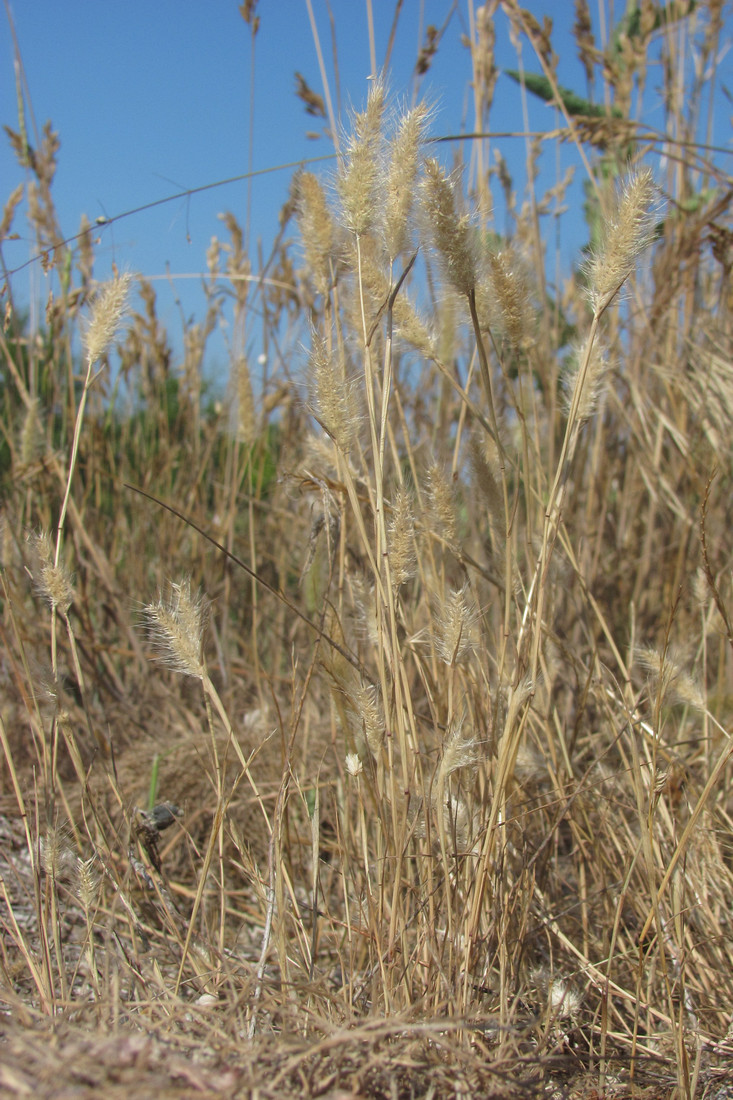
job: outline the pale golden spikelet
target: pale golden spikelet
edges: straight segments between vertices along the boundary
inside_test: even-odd
[[[435,339],[427,325],[417,312],[413,303],[402,288],[394,301],[392,314],[393,318],[393,335],[410,344],[427,357],[432,358],[435,354]],[[363,291],[369,291],[363,296],[369,301],[370,307],[369,315],[376,317],[378,311],[383,311],[391,291],[388,277],[379,267],[368,244],[362,249],[361,266]],[[360,302],[356,299],[354,303],[355,308],[360,308]]]
[[[312,518],[305,559],[301,572],[301,583],[308,577],[316,559],[319,545],[325,540],[326,557],[329,562],[333,560],[333,556],[336,550],[340,529],[340,515],[334,498],[324,481],[321,487],[321,508],[314,508]],[[321,556],[321,566],[326,564]]]
[[[452,362],[460,353],[459,348],[460,344],[459,327],[463,306],[461,300],[451,287],[436,304],[437,314],[435,324],[436,335],[434,343],[436,356],[439,361],[445,364]]]
[[[24,192],[24,184],[20,183],[10,195],[3,209],[3,214],[0,220],[0,243],[8,236],[14,219],[15,211],[22,201]]]
[[[21,466],[27,466],[34,462],[44,450],[44,443],[39,414],[39,403],[37,399],[32,399],[26,409],[23,418],[19,442],[19,458]]]
[[[376,598],[374,587],[367,586],[361,577],[355,574],[349,579],[352,592],[352,603],[357,629],[361,638],[370,645],[377,647],[384,642],[378,620]]]
[[[385,721],[378,689],[373,685],[361,682],[349,691],[349,707],[352,717],[352,722],[362,736],[372,755],[376,756],[381,748],[383,742],[385,730]]]
[[[676,672],[675,665],[669,658],[669,652],[666,656],[656,649],[648,646],[638,646],[636,654],[636,659],[641,667],[649,674],[650,683],[663,699],[665,698]]]
[[[85,860],[77,857],[76,868],[76,876],[78,892],[78,896],[85,913],[89,913],[96,903],[99,890],[99,877],[95,869],[95,857]]]
[[[296,191],[297,215],[306,258],[318,293],[327,295],[331,282],[331,260],[334,244],[334,227],[324,191],[317,177],[311,173],[303,172],[297,176],[295,183]]]
[[[322,425],[344,453],[348,453],[355,437],[359,422],[356,388],[345,378],[343,368],[335,353],[326,340],[314,331],[312,336],[309,366],[315,408]]]
[[[444,742],[442,756],[431,790],[431,799],[434,809],[442,815],[445,834],[460,851],[468,850],[471,846],[475,832],[475,820],[464,798],[450,791],[448,785],[451,776],[460,771],[474,772],[478,761],[478,743],[475,736],[466,737],[463,730],[464,718],[451,723]]]
[[[45,836],[39,838],[39,849],[40,861],[44,871],[49,877],[56,877],[61,863],[61,857],[63,849],[62,837],[60,832],[56,827],[52,826],[47,829]]]
[[[375,686],[353,676],[350,670],[342,675],[337,675],[340,696],[345,699],[343,718],[360,757],[366,749],[375,757],[381,749],[385,732],[385,719],[379,689]]]
[[[448,280],[460,294],[467,297],[474,289],[476,284],[476,270],[475,239],[470,217],[458,213],[455,188],[436,159],[430,158],[425,163],[425,172],[421,187],[425,222],[439,256]]]
[[[488,251],[488,262],[490,279],[501,320],[502,327],[511,346],[517,351],[526,350],[532,345],[534,321],[530,307],[530,296],[526,278],[515,254],[510,249],[500,251]]]
[[[708,580],[702,567],[698,567],[694,576],[692,586],[692,592],[694,601],[699,607],[701,611],[706,611],[710,604],[710,597],[711,595]]]
[[[443,747],[443,753],[440,765],[440,781],[444,783],[453,773],[460,769],[474,769],[478,759],[478,745],[477,740],[474,736],[468,737],[463,732],[464,718],[450,725]]]
[[[212,281],[219,275],[221,268],[221,255],[222,247],[220,241],[216,236],[212,236],[209,247],[206,254],[206,263],[208,272],[211,277]]]
[[[483,110],[488,111],[493,100],[495,86],[499,75],[499,70],[495,62],[495,47],[496,39],[495,20],[497,0],[477,7],[475,11],[476,41],[472,45],[472,56],[474,75],[474,84],[478,92]]]
[[[467,584],[460,589],[452,590],[439,606],[436,618],[436,650],[441,660],[452,667],[465,663],[474,651],[476,644],[476,624],[478,615]]]
[[[655,221],[653,208],[656,196],[656,190],[651,170],[643,169],[628,178],[618,196],[614,211],[605,219],[603,242],[587,264],[588,288],[589,298],[596,317],[602,314],[633,270],[637,258],[653,240]]]
[[[586,338],[585,343],[574,347],[570,367],[562,377],[566,411],[568,413],[573,405],[576,387],[582,383],[582,390],[577,396],[577,420],[582,423],[593,415],[602,396],[610,367],[607,349],[597,337],[593,340]],[[586,370],[581,369],[588,359]]]
[[[246,281],[251,272],[251,261],[246,249],[244,232],[235,215],[230,211],[226,211],[217,215],[225,226],[231,238],[230,243],[221,245],[223,251],[227,254],[226,269],[230,275],[239,277],[234,284],[240,283],[242,289],[240,293],[246,293]]]
[[[536,689],[536,682],[528,675],[515,686],[506,685],[505,693],[504,735],[511,734],[515,727],[520,713],[527,701]]]
[[[64,829],[52,825],[47,830],[45,836],[38,837],[38,853],[41,866],[46,874],[57,881],[73,881],[75,866],[75,856],[68,842]]]
[[[486,271],[482,271],[482,276],[477,283],[476,290],[476,307],[480,330],[487,333],[491,331],[497,333],[503,331],[503,321],[494,286]]]
[[[399,487],[393,502],[388,534],[389,538],[389,556],[392,581],[395,586],[402,585],[414,576],[416,565],[415,530],[414,519],[410,495],[404,487]]]
[[[424,320],[417,312],[412,302],[406,295],[401,293],[397,297],[394,302],[393,315],[396,334],[400,339],[408,343],[418,351],[428,358],[434,358],[436,351],[436,343],[434,335]]]
[[[701,690],[693,678],[683,667],[683,659],[671,646],[664,654],[651,647],[640,647],[637,651],[637,661],[648,672],[653,690],[658,693],[662,702],[668,705],[678,703],[689,706],[701,711],[705,710],[705,703]]]
[[[256,423],[254,397],[249,366],[246,356],[240,356],[235,365],[236,392],[237,402],[237,439],[246,446],[250,446],[254,443],[256,436]]]
[[[380,205],[377,201],[378,184],[382,176],[382,122],[385,103],[385,89],[380,79],[372,83],[365,111],[355,116],[353,123],[353,131],[347,142],[346,151],[339,164],[338,188],[341,201],[345,227],[359,237],[368,232],[373,225]]]
[[[165,601],[161,595],[156,603],[147,605],[143,610],[150,637],[157,654],[157,659],[175,671],[201,679],[205,673],[202,654],[203,635],[209,606],[201,594],[191,595],[190,578],[178,583],[170,582],[168,596]]]
[[[181,370],[184,390],[187,398],[194,408],[198,408],[200,404],[202,380],[202,366],[208,332],[203,326],[197,323],[188,325],[184,333],[184,356]]]
[[[340,453],[332,437],[320,430],[307,433],[303,442],[303,461],[301,470],[304,477],[318,483],[322,476],[335,477],[339,475]],[[352,464],[348,462],[348,467],[352,476],[356,477],[357,473]]]
[[[536,746],[523,741],[520,745],[516,756],[514,772],[515,777],[520,784],[526,786],[546,780],[548,772],[547,764]]]
[[[91,317],[84,338],[84,343],[87,361],[93,363],[106,353],[116,333],[127,307],[127,300],[131,282],[131,276],[126,273],[105,284],[96,296],[92,305]]]
[[[452,488],[442,468],[436,463],[432,461],[427,472],[427,491],[429,508],[431,515],[431,520],[435,530],[451,549],[455,549],[457,542],[457,534],[455,510]]]
[[[409,222],[419,165],[419,152],[429,115],[428,107],[421,103],[402,117],[396,134],[391,143],[389,153],[389,163],[386,178],[384,220],[384,232],[387,254],[392,262],[409,245]]]
[[[0,514],[0,568],[8,570],[16,565],[19,559],[17,538],[15,532],[15,525],[10,522],[6,513]]]
[[[596,73],[595,66],[597,62],[598,52],[593,31],[593,23],[590,11],[589,0],[576,0],[575,7],[575,21],[573,30],[578,50],[578,55],[583,65],[585,72],[585,76],[589,86],[594,82]]]
[[[87,288],[92,282],[94,261],[94,233],[86,214],[81,214],[79,232],[77,236],[78,246],[78,252],[77,265],[82,278],[82,285]]]
[[[44,531],[28,537],[32,553],[31,571],[35,588],[39,595],[46,600],[51,608],[56,610],[63,616],[67,615],[74,598],[73,584],[67,569],[62,565],[55,566],[53,549],[49,535]]]
[[[363,765],[358,753],[347,753],[345,759],[345,765],[347,773],[353,778],[357,778],[363,771]]]
[[[349,297],[348,309],[351,315],[351,323],[357,328],[361,327],[361,311],[363,302],[369,328],[378,316],[383,314],[391,290],[388,273],[384,267],[384,258],[374,237],[370,236],[361,240],[357,251],[356,242],[352,239],[348,252],[348,263],[352,270],[359,270],[361,278],[358,286],[352,285],[353,292]]]
[[[486,503],[492,532],[497,542],[501,543],[505,539],[506,527],[504,506],[500,479],[501,475],[498,454],[495,443],[486,436],[479,437],[474,434],[470,440],[470,457],[478,488]]]
[[[544,1000],[553,1016],[557,1019],[566,1017],[575,1018],[582,1007],[582,998],[580,994],[571,988],[565,979],[550,972],[545,966],[534,969],[530,974],[530,979],[536,991],[538,998]]]
[[[477,829],[480,825],[480,819],[472,812],[466,799],[452,792],[445,800],[442,807],[443,815],[443,825],[446,835],[450,837],[452,845],[457,853],[464,854],[470,851],[474,848]]]

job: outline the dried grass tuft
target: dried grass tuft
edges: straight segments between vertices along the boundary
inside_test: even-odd
[[[578,113],[556,83],[552,28],[504,0],[525,81],[521,96],[553,95],[552,130],[527,144],[495,135],[499,6],[493,1],[468,14],[474,137],[455,145],[456,171],[421,159],[430,113],[420,106],[393,116],[381,81],[354,122],[333,175],[298,174],[274,250],[260,271],[234,214],[206,252],[206,319],[184,325],[180,370],[149,279],[123,327],[129,279],[114,279],[92,302],[82,389],[67,350],[78,345],[98,252],[87,221],[80,249],[63,244],[51,192],[59,141],[48,127],[29,150],[23,127],[10,137],[23,171],[34,246],[49,271],[48,338],[21,325],[11,273],[2,335],[2,704],[0,708],[0,998],[5,1004],[1,1081],[6,1091],[50,1097],[64,1080],[77,1094],[454,1096],[717,1095],[731,1080],[731,719],[733,715],[732,506],[725,481],[733,407],[727,171],[693,107],[720,57],[720,4],[677,5],[655,31],[651,5],[607,25],[599,54],[596,13],[578,3],[575,30],[584,67],[612,114]],[[235,321],[226,393],[203,376],[208,336]],[[663,145],[631,113],[646,113],[645,74],[659,60]],[[571,269],[563,235],[568,217],[586,233],[588,264]],[[426,31],[417,62],[424,73],[451,24]],[[588,180],[582,215],[568,164],[566,141]],[[244,355],[261,333],[269,364],[261,379]],[[118,332],[119,387],[99,373]],[[143,644],[133,597],[161,590],[141,614],[152,644]],[[645,159],[611,200],[619,164]],[[9,236],[22,209],[14,192],[0,227]],[[555,162],[558,175],[543,195],[538,182]],[[303,244],[292,244],[287,224],[295,213]]]

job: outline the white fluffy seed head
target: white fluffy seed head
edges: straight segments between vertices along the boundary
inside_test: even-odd
[[[90,320],[84,338],[84,344],[88,363],[94,363],[107,351],[116,333],[127,307],[127,300],[131,283],[131,276],[127,273],[115,278],[103,285],[93,302]]]
[[[356,778],[363,772],[363,765],[357,753],[348,753],[345,758],[345,764],[347,772],[351,777]]]

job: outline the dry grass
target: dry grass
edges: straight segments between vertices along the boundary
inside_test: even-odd
[[[0,985],[4,1039],[0,1082],[7,1095],[430,1096],[724,1097],[733,1080],[731,701],[733,694],[730,456],[733,417],[730,178],[699,138],[694,89],[680,86],[680,55],[694,43],[714,79],[722,9],[711,0],[661,28],[627,22],[606,55],[607,98],[620,112],[600,118],[563,106],[552,141],[576,143],[588,170],[590,258],[558,287],[548,286],[539,212],[563,195],[516,197],[504,166],[479,142],[470,171],[450,177],[424,144],[430,115],[420,106],[396,119],[380,82],[342,140],[335,180],[296,175],[289,212],[302,244],[282,233],[272,266],[290,279],[252,284],[240,226],[227,215],[229,241],[211,249],[208,317],[184,334],[185,361],[174,365],[149,283],[121,278],[97,290],[88,236],[62,245],[50,188],[57,143],[49,129],[31,164],[18,137],[39,249],[58,278],[43,333],[25,332],[7,281],[0,421],[3,436]],[[199,367],[228,282],[242,328],[253,310],[264,311],[274,345],[309,341],[308,387],[281,367],[261,389],[237,353],[224,406],[206,399]],[[495,78],[490,4],[473,13],[476,131],[488,130]],[[659,38],[667,82],[664,125],[656,137],[629,108]],[[509,0],[501,5],[534,49],[551,93],[557,89],[546,33]],[[488,212],[494,182],[507,189],[511,230],[500,238]],[[576,34],[589,68],[599,66],[578,4]],[[107,356],[116,340],[122,367],[113,382]]]

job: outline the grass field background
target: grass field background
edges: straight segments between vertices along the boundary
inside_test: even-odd
[[[730,22],[722,3],[647,3],[623,13],[575,4],[575,43],[596,94],[559,86],[551,27],[506,0],[469,9],[473,141],[437,143],[431,104],[406,104],[385,73],[339,130],[323,105],[338,157],[331,168],[295,171],[267,264],[246,249],[247,232],[231,212],[203,260],[203,312],[171,340],[145,272],[96,280],[93,230],[68,239],[57,220],[52,189],[58,147],[51,127],[32,151],[21,124],[7,134],[26,180],[5,202],[0,243],[10,240],[25,209],[50,287],[43,324],[32,329],[16,293],[18,274],[4,270],[0,427],[2,605],[0,1083],[8,1096],[428,1096],[721,1097],[733,1095],[733,1014],[731,438],[733,421],[730,152],[710,140]],[[547,133],[522,138],[524,189],[490,138],[495,102],[494,17],[509,18],[518,54],[516,94],[555,104]],[[226,309],[241,332],[261,331],[267,373],[241,350],[216,382],[205,375],[206,345]],[[545,192],[534,189],[538,160],[570,145],[579,164]],[[570,203],[587,241],[572,265],[561,264],[560,213]],[[651,71],[657,84],[652,120],[637,107]]]

